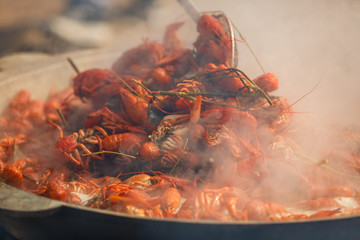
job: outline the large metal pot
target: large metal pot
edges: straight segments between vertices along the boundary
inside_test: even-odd
[[[0,183],[0,223],[9,233],[21,240],[62,239],[177,239],[181,240],[186,239],[283,239],[315,240],[324,239],[334,240],[343,239],[357,239],[360,235],[360,216],[355,216],[339,218],[283,222],[238,222],[228,223],[212,221],[199,221],[189,220],[148,218],[131,216],[126,214],[82,207],[40,197]]]
[[[9,186],[0,181],[0,223],[3,228],[18,239],[30,240],[49,239],[182,239],[310,239],[357,239],[360,235],[360,215],[338,218],[284,222],[238,222],[226,223],[214,221],[202,221],[148,218],[132,216],[126,214],[77,206],[37,196]],[[8,99],[12,97],[17,91],[24,88],[30,90],[34,98],[45,98],[50,88],[55,86],[59,89],[69,86],[70,76],[75,73],[66,60],[66,56],[60,56],[52,57],[40,55],[19,55],[0,60],[0,66],[6,70],[0,73],[0,94],[2,98],[0,109],[5,107]],[[108,67],[119,56],[118,52],[90,52],[74,53],[70,55],[81,70],[93,67]]]

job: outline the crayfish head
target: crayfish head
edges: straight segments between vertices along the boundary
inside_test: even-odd
[[[65,153],[70,153],[75,150],[78,145],[77,138],[76,134],[72,134],[61,138],[56,142],[54,150],[54,155],[58,157],[64,155],[61,153],[67,152]]]
[[[114,82],[117,81],[118,76],[116,73],[109,69],[99,69],[95,68],[93,69],[87,70],[76,75],[73,79],[73,87],[75,95],[80,97],[81,98],[88,98],[92,96],[95,88],[98,88]]]

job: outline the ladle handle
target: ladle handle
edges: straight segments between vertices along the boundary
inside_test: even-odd
[[[177,0],[179,4],[183,7],[191,18],[196,22],[200,19],[201,15],[200,11],[198,10],[191,0]]]

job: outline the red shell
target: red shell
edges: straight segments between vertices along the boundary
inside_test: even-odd
[[[3,171],[3,178],[5,182],[6,183],[12,186],[16,187],[20,187],[23,183],[23,176],[20,170],[16,167],[9,165],[5,167]]]
[[[74,79],[73,80],[73,87],[75,95],[79,96],[80,97],[90,97],[95,91],[97,87],[117,81],[118,77],[116,73],[109,69],[101,69],[93,68],[95,69],[90,69],[80,73],[76,75]]]
[[[142,144],[145,140],[146,136],[142,134],[128,133],[122,133],[120,134],[115,134],[107,136],[103,139],[102,144],[104,149],[109,151],[113,151],[118,149],[119,148],[124,151],[128,152],[133,151],[133,152],[137,152],[139,151]]]
[[[0,179],[2,179],[3,175],[3,171],[5,167],[5,163],[4,162],[0,160]]]
[[[277,77],[274,73],[266,73],[264,74],[263,74],[254,79],[253,82],[258,85],[261,89],[267,92],[271,92],[277,90],[279,86],[279,81]]]
[[[171,84],[171,79],[170,77],[164,68],[158,67],[160,68],[156,68],[152,73],[152,78],[154,82],[153,86],[154,84],[155,86],[153,87],[157,87],[162,89],[166,89],[170,88]]]
[[[158,160],[161,156],[160,148],[153,142],[147,142],[143,144],[140,150],[140,157],[142,160],[149,161],[153,161]]]
[[[47,185],[46,196],[52,199],[56,200],[65,201],[67,197],[67,192],[63,186],[62,187],[59,181],[52,181],[54,182],[49,182]]]
[[[61,151],[62,152],[71,152],[75,150],[75,149],[78,145],[77,141],[77,137],[72,134],[59,139],[56,144],[55,147],[57,149]]]

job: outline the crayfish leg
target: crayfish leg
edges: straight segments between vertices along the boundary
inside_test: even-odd
[[[198,96],[198,97],[192,110],[190,114],[190,122],[191,124],[195,124],[199,121],[200,117],[201,108],[202,96]]]

